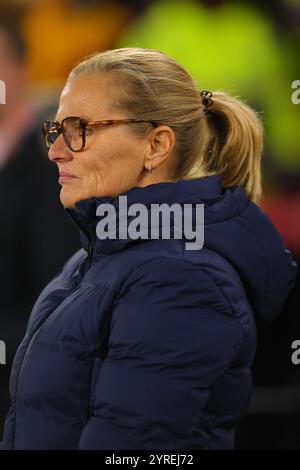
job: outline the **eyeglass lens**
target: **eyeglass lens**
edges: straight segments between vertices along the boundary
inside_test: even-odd
[[[57,122],[53,121],[47,121],[44,125],[44,133],[47,146],[50,147],[54,143],[61,133],[63,133],[64,139],[69,148],[73,151],[78,151],[83,147],[84,141],[84,130],[81,123],[80,118],[75,117],[71,117],[64,119],[60,127]]]

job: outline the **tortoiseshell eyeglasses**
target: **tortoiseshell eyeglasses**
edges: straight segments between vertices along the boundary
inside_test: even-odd
[[[141,122],[146,123],[150,123],[155,127],[159,126],[157,122],[149,120],[137,119],[119,119],[96,121],[89,121],[75,116],[71,116],[63,119],[61,123],[54,120],[44,120],[42,129],[47,147],[50,148],[57,138],[62,134],[67,147],[73,152],[79,152],[84,149],[86,141],[86,137],[93,128],[102,127],[112,125],[120,124],[137,123]]]

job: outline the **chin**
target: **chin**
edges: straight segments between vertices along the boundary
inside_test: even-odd
[[[75,208],[75,204],[77,204],[75,202],[71,202],[67,201],[61,199],[61,204],[62,204],[64,208],[73,209]]]
[[[64,188],[62,188],[60,194],[60,199],[61,203],[65,208],[69,208],[71,209],[75,208],[76,203],[80,201],[80,198],[77,196],[76,198],[74,194],[70,194],[70,192],[69,191],[65,191]]]

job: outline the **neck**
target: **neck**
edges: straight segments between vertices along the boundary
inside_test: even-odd
[[[170,177],[170,172],[165,169],[158,168],[150,172],[148,170],[144,170],[139,181],[138,182],[136,186],[139,187],[145,187],[149,185],[165,182],[174,182],[175,180]]]

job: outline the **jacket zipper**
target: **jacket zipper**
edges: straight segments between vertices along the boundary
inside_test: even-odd
[[[25,352],[20,366],[19,371],[16,382],[16,388],[13,405],[15,409],[14,430],[13,443],[14,448],[15,446],[17,421],[17,412],[18,392],[19,384],[22,372],[31,349],[34,341],[37,335],[42,329],[45,325],[51,316],[51,313],[42,324],[40,322],[32,335]]]
[[[13,442],[15,446],[16,427],[17,415],[17,407],[18,389],[21,376],[27,359],[30,352],[35,339],[37,336],[47,324],[55,310],[50,313],[46,319],[38,324],[35,329],[32,335],[25,352],[20,366],[19,371],[16,382],[16,390],[14,398],[15,415],[14,434]],[[73,294],[76,290],[78,286],[78,282],[74,287],[74,288],[69,294],[62,302],[59,306],[60,307],[68,301],[69,296]],[[86,256],[85,262],[87,258]]]
[[[79,221],[80,220],[77,220],[69,209],[65,209],[67,213],[71,219],[80,230],[85,234],[88,239],[88,247],[86,260],[87,264],[87,268],[89,268],[91,264],[94,246],[92,236]],[[93,220],[93,231],[95,228],[95,220]],[[87,270],[83,271],[86,272],[86,271]]]
[[[40,322],[32,335],[23,357],[16,382],[16,389],[13,406],[14,406],[15,410],[14,430],[13,445],[15,446],[16,429],[17,411],[17,406],[18,390],[20,378],[27,358],[29,354],[32,347],[34,341],[37,335],[42,329],[46,324],[50,318],[53,312],[41,323]],[[86,235],[88,238],[89,242],[87,255],[84,261],[85,267],[82,273],[82,278],[91,266],[94,246],[91,235],[74,219],[72,215],[71,216],[72,219]],[[76,289],[79,283],[76,283],[75,288]],[[72,294],[73,290],[70,294]]]
[[[92,260],[94,246],[92,242],[92,241],[89,242],[87,258],[85,259],[87,259],[87,263],[88,267],[90,267]]]
[[[21,363],[17,379],[15,396],[14,397],[14,404],[15,412],[14,429],[13,446],[15,447],[16,438],[17,422],[17,412],[18,392],[19,384],[22,373],[27,359],[30,352],[35,339],[37,335],[45,326],[52,315],[53,311],[46,319],[43,323],[39,323],[32,335],[25,352]],[[84,262],[86,266],[82,274],[82,278],[90,267],[92,263],[92,259],[94,247],[93,243],[90,237],[89,238],[88,253],[86,257]],[[75,290],[77,289],[78,283],[75,284]],[[73,290],[70,295],[75,291]]]

